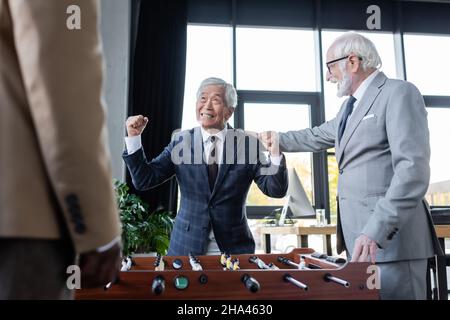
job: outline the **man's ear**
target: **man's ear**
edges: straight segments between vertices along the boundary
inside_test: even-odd
[[[350,70],[353,72],[357,72],[360,68],[361,61],[360,60],[355,54],[351,54],[349,58],[350,64]]]
[[[226,115],[226,119],[228,122],[228,120],[232,115],[235,109],[234,107],[226,107],[227,110]]]

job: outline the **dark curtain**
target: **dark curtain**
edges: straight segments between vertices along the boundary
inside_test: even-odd
[[[185,77],[187,22],[187,11],[186,0],[132,0],[131,50],[130,84],[128,116],[141,114],[149,118],[149,123],[142,136],[142,142],[146,155],[149,160],[159,155],[170,141],[172,132],[181,127]],[[177,184],[174,178],[160,186],[144,192],[140,192],[134,189],[128,170],[125,178],[132,191],[149,204],[151,212],[160,207],[175,213],[177,202]]]

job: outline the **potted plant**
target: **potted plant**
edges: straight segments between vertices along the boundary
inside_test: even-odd
[[[114,183],[122,227],[123,256],[126,257],[138,253],[148,253],[155,252],[165,256],[169,246],[171,232],[173,227],[172,213],[164,210],[157,210],[152,213],[148,212],[148,205],[141,199],[137,196],[129,193],[129,188],[126,183],[115,180]]]

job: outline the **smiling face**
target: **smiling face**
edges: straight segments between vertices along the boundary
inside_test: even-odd
[[[226,106],[225,95],[225,88],[219,85],[208,85],[202,89],[201,93],[197,101],[196,108],[196,115],[198,123],[206,130],[213,129],[222,130],[225,126],[226,123],[231,116],[234,110],[234,108]]]
[[[352,83],[351,78],[346,68],[343,71],[340,66],[341,61],[338,61],[327,65],[329,69],[326,76],[326,80],[332,83],[337,83],[337,96],[340,97],[351,94],[349,92],[351,88]],[[333,46],[327,51],[326,61],[332,61],[336,59],[333,50]],[[347,61],[347,59],[344,60]],[[347,67],[347,62],[346,65]]]
[[[327,61],[333,61],[337,59],[341,60],[331,63],[327,63],[328,70],[326,76],[326,80],[332,83],[337,83],[337,96],[339,97],[352,95],[356,90],[364,79],[373,72],[376,68],[368,68],[365,72],[361,65],[362,58],[354,53],[350,53],[344,57],[335,57],[333,44],[328,51],[326,57]],[[343,67],[342,64],[346,64]]]

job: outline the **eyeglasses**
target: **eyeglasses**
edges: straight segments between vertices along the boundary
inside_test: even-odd
[[[328,72],[331,73],[330,65],[336,62],[346,59],[350,57],[350,55],[349,55],[336,59],[332,60],[328,62],[326,62],[326,65],[328,69]],[[362,61],[362,57],[358,57],[359,60]]]

